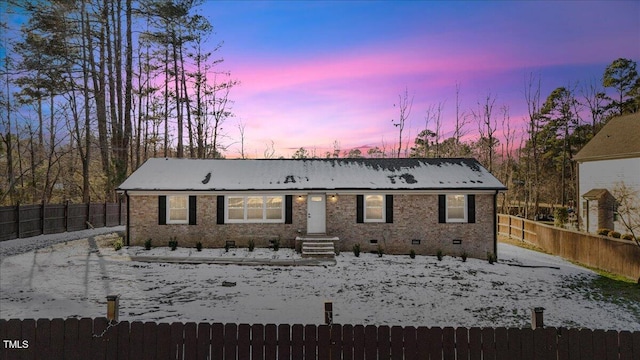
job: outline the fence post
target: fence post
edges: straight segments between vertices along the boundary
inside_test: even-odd
[[[107,298],[107,319],[111,322],[118,322],[119,314],[119,296],[121,295],[108,295]]]
[[[333,323],[333,311],[332,302],[325,302],[324,306],[325,310],[325,324],[328,325],[332,325]]]
[[[46,215],[45,208],[45,203],[44,199],[42,200],[41,201],[41,234],[45,234],[45,226],[46,218],[45,213]]]
[[[20,203],[18,200],[16,207],[16,222],[17,228],[16,232],[17,232],[16,236],[19,240],[20,236]]]
[[[104,223],[103,221],[104,227],[108,227],[107,222],[107,201],[105,197],[104,208]]]
[[[85,228],[88,229],[93,227],[93,226],[90,222],[91,205],[90,198],[89,201],[87,204],[87,212],[85,222]]]
[[[68,232],[68,228],[69,206],[69,200],[66,200],[64,204],[64,226],[65,232]]]
[[[544,327],[544,323],[543,318],[544,308],[540,307],[536,307],[532,309],[532,313],[531,328],[534,330],[538,328],[542,328]]]

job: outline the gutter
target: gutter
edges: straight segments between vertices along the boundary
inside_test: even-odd
[[[126,241],[126,246],[130,246],[130,199],[127,190],[126,191],[125,189],[124,194],[126,198],[126,212],[127,216],[125,233]]]

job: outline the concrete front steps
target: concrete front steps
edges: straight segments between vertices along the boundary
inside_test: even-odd
[[[304,236],[300,236],[296,238],[296,242],[300,242],[300,246],[299,248],[303,257],[327,257],[331,258],[335,257],[335,242],[339,241],[339,237],[334,237],[323,235],[308,235]]]

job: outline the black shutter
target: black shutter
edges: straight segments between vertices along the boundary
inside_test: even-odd
[[[197,210],[196,209],[196,201],[197,197],[195,196],[189,196],[188,202],[189,210],[189,216],[188,214],[189,220],[189,225],[195,225],[197,224],[196,219]]]
[[[364,221],[364,196],[362,195],[357,195],[356,197],[357,203],[356,205],[357,209],[356,214],[357,220],[356,218],[357,223],[363,223]]]
[[[285,198],[285,224],[292,224],[292,207],[293,199],[292,195],[286,195]]]
[[[158,196],[158,224],[161,225],[165,225],[166,223],[166,196]]]
[[[475,195],[471,194],[470,194],[468,195],[467,196],[467,215],[468,223],[475,223],[476,219],[475,212]]]
[[[223,196],[217,196],[217,224],[224,224],[225,214],[224,215],[225,207],[225,197]]]
[[[393,195],[386,195],[385,202],[385,207],[386,223],[393,223]]]
[[[438,215],[439,219],[438,222],[441,223],[446,223],[446,195],[438,195]]]

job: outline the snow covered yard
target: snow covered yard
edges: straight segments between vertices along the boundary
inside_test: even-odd
[[[189,321],[252,323],[323,323],[323,302],[332,301],[334,305],[334,321],[343,324],[373,324],[431,326],[527,327],[530,323],[531,308],[545,307],[545,325],[597,329],[640,330],[640,303],[609,303],[594,295],[590,283],[596,274],[555,257],[505,244],[499,243],[499,263],[491,265],[485,260],[446,257],[440,262],[436,257],[382,256],[363,253],[360,257],[344,252],[337,257],[335,266],[259,266],[150,263],[131,261],[131,255],[296,258],[297,254],[288,248],[277,251],[258,249],[250,254],[247,249],[233,249],[226,253],[221,249],[205,249],[199,254],[193,249],[179,249],[173,252],[166,247],[146,251],[136,246],[115,251],[110,245],[112,238],[97,237],[52,245],[22,253],[0,252],[0,318],[98,317],[106,314],[106,295],[120,294],[120,319],[164,322]],[[237,282],[233,287],[222,286],[223,281]]]

